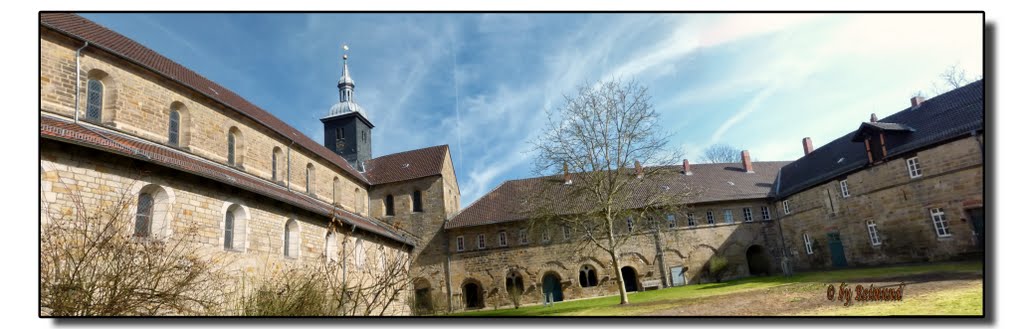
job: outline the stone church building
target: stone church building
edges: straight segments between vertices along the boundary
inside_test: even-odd
[[[165,240],[189,225],[199,226],[206,250],[229,253],[247,274],[274,263],[294,264],[333,261],[353,275],[376,272],[387,259],[409,259],[408,302],[395,303],[385,314],[419,314],[511,305],[510,291],[521,288],[523,304],[616,295],[616,271],[607,255],[579,253],[567,248],[574,235],[569,230],[533,228],[517,209],[543,177],[506,181],[463,209],[449,147],[442,145],[375,157],[372,153],[372,111],[356,103],[355,82],[345,60],[338,85],[338,102],[323,112],[324,139],[321,144],[229,90],[122,35],[74,14],[40,14],[40,127],[41,223],[46,223],[73,209],[75,196],[96,205],[120,191],[134,195],[135,234]],[[837,267],[944,260],[981,255],[984,249],[983,80],[927,100],[914,98],[912,106],[886,118],[850,123],[852,132],[815,150],[808,138],[803,141],[804,156],[794,161],[753,161],[745,150],[740,163],[692,164],[686,161],[672,168],[672,182],[703,191],[684,211],[650,219],[665,229],[639,232],[621,253],[623,280],[628,291],[659,289],[712,280],[707,264],[714,255],[729,260],[723,278]]]

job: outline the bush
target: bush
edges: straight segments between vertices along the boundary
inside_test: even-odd
[[[726,257],[719,255],[715,255],[710,258],[709,264],[709,268],[710,274],[714,277],[716,282],[721,282],[722,276],[724,274],[724,270],[728,267],[729,263],[728,259]]]

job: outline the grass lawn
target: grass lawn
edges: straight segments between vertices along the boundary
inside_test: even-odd
[[[452,314],[456,316],[555,316],[566,315],[579,316],[592,315],[596,316],[611,315],[641,315],[662,310],[685,306],[710,297],[789,286],[797,290],[812,290],[824,299],[824,284],[844,282],[874,278],[921,274],[960,272],[980,273],[982,264],[977,262],[916,265],[801,273],[789,277],[779,276],[745,278],[720,283],[698,284],[629,294],[631,305],[619,305],[619,295],[583,300],[560,302],[550,307],[535,305],[514,309],[480,310]],[[883,303],[858,305],[851,307],[819,309],[798,314],[811,315],[940,314],[981,314],[981,287],[980,283],[973,286],[938,292],[925,298],[906,299],[901,303]]]

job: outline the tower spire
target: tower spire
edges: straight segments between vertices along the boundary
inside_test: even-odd
[[[347,55],[348,48],[347,44],[343,44],[342,48],[344,52],[343,57],[343,66],[342,75],[338,82],[340,102],[344,102],[353,101],[355,83],[350,76],[347,64],[348,54]]]

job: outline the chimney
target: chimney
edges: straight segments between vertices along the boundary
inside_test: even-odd
[[[877,117],[875,113],[872,113],[870,117],[870,122],[878,122]]]
[[[684,159],[683,164],[683,173],[686,175],[692,175],[692,173],[689,161],[687,160],[689,159]]]
[[[563,162],[563,166],[564,184],[568,185],[573,183],[569,175],[567,163]]]
[[[917,108],[921,106],[921,105],[925,100],[925,98],[921,96],[915,96],[911,98],[911,102],[912,108],[916,109]]]
[[[753,170],[749,152],[748,150],[743,150],[741,153],[742,161],[744,169],[747,173],[751,173],[755,172]]]
[[[803,144],[803,148],[805,155],[807,155],[815,150],[814,149],[814,148],[810,137],[806,137],[802,140]]]
[[[635,167],[637,178],[643,178],[644,174],[643,168],[638,160],[635,160]]]

